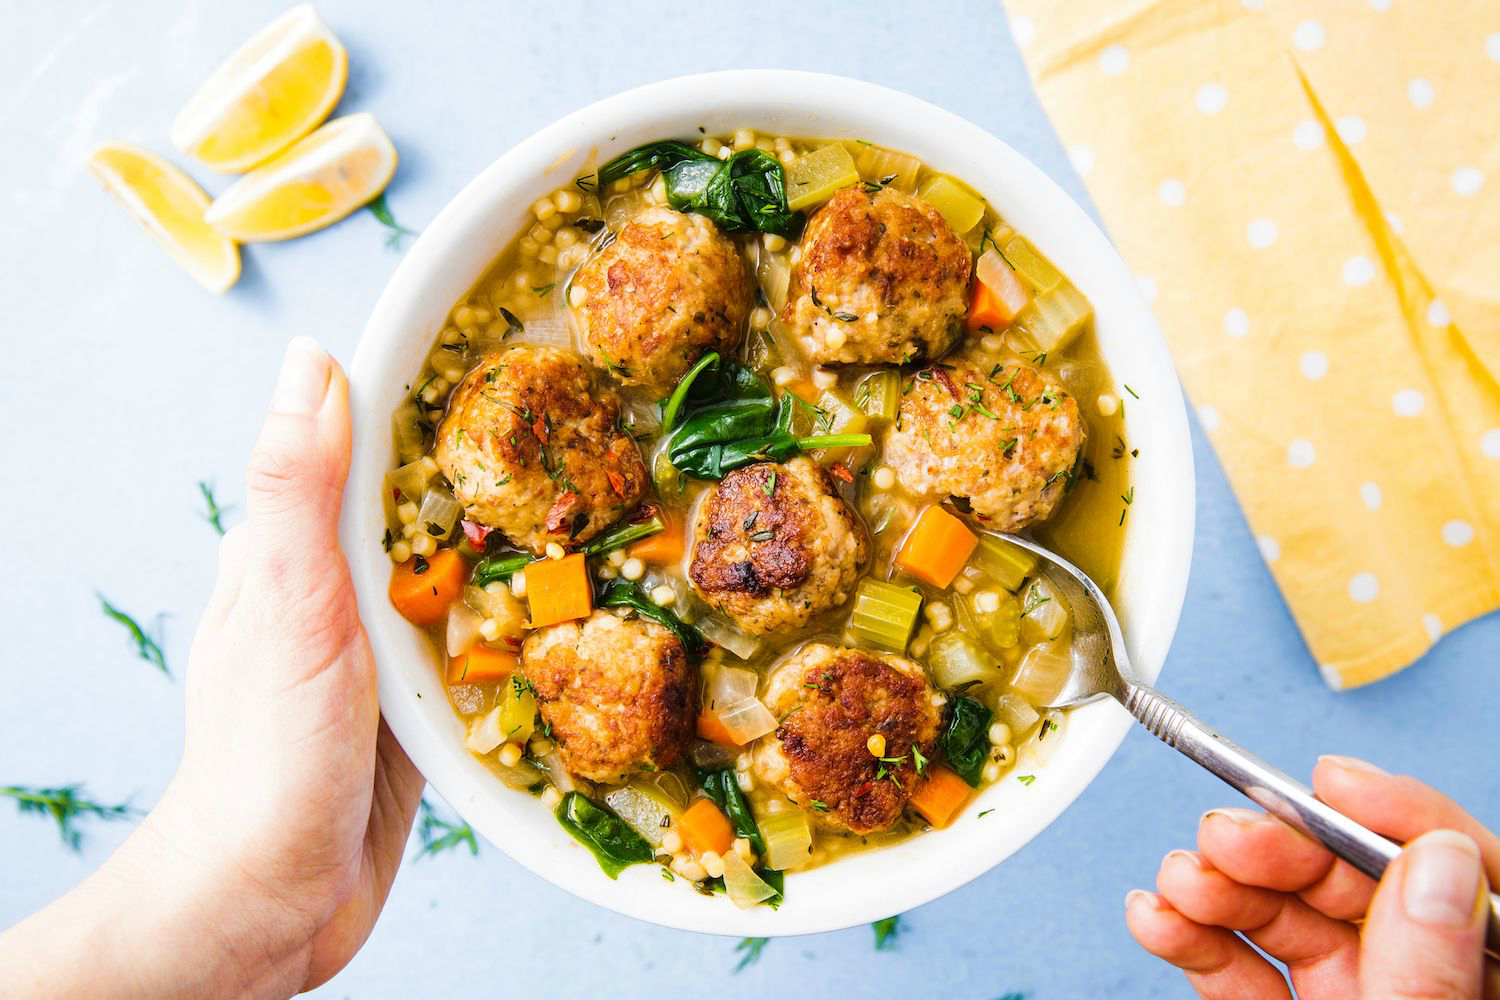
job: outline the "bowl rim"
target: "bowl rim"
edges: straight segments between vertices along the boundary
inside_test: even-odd
[[[524,867],[570,893],[621,914],[677,929],[737,936],[782,936],[834,930],[905,912],[978,878],[1036,837],[1082,793],[1109,761],[1133,723],[1122,707],[1100,702],[1074,710],[1067,725],[1074,736],[1061,742],[1039,780],[1018,794],[1006,781],[981,792],[1000,806],[1020,805],[1008,822],[980,830],[972,804],[954,826],[789,877],[788,900],[778,912],[761,906],[745,911],[665,883],[649,866],[637,866],[611,882],[539,805],[501,785],[466,751],[446,696],[421,697],[437,681],[431,655],[408,657],[415,633],[385,597],[391,562],[378,543],[384,526],[378,486],[390,465],[390,396],[418,367],[401,369],[400,356],[424,357],[449,308],[520,227],[520,220],[498,235],[480,223],[516,202],[525,186],[557,188],[560,177],[545,177],[586,145],[629,147],[621,136],[634,129],[665,135],[687,135],[702,122],[758,119],[827,125],[822,131],[791,134],[856,137],[842,123],[863,118],[858,135],[911,152],[973,185],[1085,291],[1095,305],[1100,346],[1115,377],[1150,389],[1149,404],[1132,403],[1126,429],[1143,454],[1132,465],[1132,482],[1156,486],[1150,509],[1133,506],[1117,610],[1132,626],[1126,640],[1137,670],[1147,682],[1160,674],[1185,598],[1194,534],[1194,470],[1185,404],[1164,340],[1131,272],[1089,215],[1041,170],[1007,144],[964,118],[907,94],[867,82],[821,73],[784,70],[731,70],[668,79],[613,95],[563,117],[502,154],[459,191],[411,246],[374,306],[348,371],[355,440],[339,532],[375,655],[381,711],[397,739],[434,789],[485,838]],[[494,248],[450,296],[433,290],[454,284],[454,257],[478,257],[475,240]],[[1153,584],[1138,595],[1123,583],[1141,574]],[[539,812],[552,831],[544,834],[522,808]]]

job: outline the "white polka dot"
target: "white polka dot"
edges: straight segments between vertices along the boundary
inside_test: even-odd
[[[1367,134],[1367,125],[1359,115],[1346,115],[1335,120],[1335,130],[1342,141],[1347,145],[1355,145],[1363,141]]]
[[[1427,322],[1434,327],[1444,328],[1452,324],[1452,319],[1449,309],[1441,299],[1435,298],[1429,303],[1426,313]]]
[[[1445,544],[1451,547],[1461,547],[1473,541],[1475,534],[1473,526],[1467,521],[1460,519],[1454,519],[1446,522],[1441,529],[1441,536]]]
[[[1157,192],[1159,200],[1169,206],[1180,206],[1185,202],[1186,192],[1183,182],[1173,178],[1169,178],[1162,181],[1158,186]]]
[[[1204,405],[1199,407],[1197,411],[1200,422],[1206,431],[1211,433],[1217,430],[1221,423],[1221,416],[1218,410],[1210,405]]]
[[[1255,10],[1260,10],[1264,9],[1264,0],[1241,0],[1243,6],[1248,9]]]
[[[1325,131],[1323,126],[1319,121],[1309,119],[1301,122],[1294,127],[1292,134],[1294,144],[1299,148],[1305,150],[1312,150],[1323,144]]]
[[[1342,266],[1341,277],[1344,283],[1351,286],[1363,286],[1373,280],[1376,272],[1375,265],[1369,258],[1362,255],[1355,255],[1346,260]]]
[[[1139,290],[1148,303],[1155,301],[1158,295],[1158,286],[1156,281],[1151,277],[1144,275],[1137,275],[1136,279]]]
[[[1269,564],[1276,562],[1281,553],[1279,542],[1271,536],[1263,535],[1256,538],[1257,545],[1264,561]]]
[[[1391,5],[1391,0],[1370,0],[1370,5],[1372,9],[1378,12],[1388,11]]]
[[[1322,48],[1325,42],[1325,32],[1323,26],[1318,21],[1309,19],[1301,22],[1296,26],[1292,34],[1293,43],[1299,48],[1305,51],[1313,52]]]
[[[1195,103],[1199,111],[1205,114],[1216,114],[1224,109],[1227,103],[1228,94],[1223,86],[1218,84],[1205,84],[1197,90],[1195,97]]]
[[[1035,23],[1032,18],[1024,15],[1018,15],[1010,18],[1010,25],[1012,36],[1018,46],[1023,47],[1030,45],[1035,38],[1036,30]]]
[[[1095,158],[1091,147],[1087,145],[1072,146],[1068,151],[1070,161],[1075,170],[1081,175],[1088,173],[1094,164]]]
[[[1314,464],[1316,457],[1316,450],[1312,443],[1304,439],[1297,439],[1290,443],[1287,452],[1287,460],[1295,468],[1307,468]]]
[[[1442,635],[1444,630],[1441,619],[1437,615],[1430,613],[1422,615],[1421,622],[1423,627],[1430,639],[1434,641],[1438,640]]]
[[[1500,62],[1500,31],[1488,36],[1485,41],[1485,50],[1488,57],[1493,61]]]
[[[1372,602],[1379,596],[1379,584],[1377,578],[1371,573],[1365,572],[1356,575],[1349,581],[1348,588],[1349,595],[1356,603],[1367,604]]]
[[[1435,95],[1434,88],[1430,82],[1423,78],[1413,78],[1408,85],[1408,96],[1412,104],[1418,108],[1426,108],[1432,105]]]
[[[1500,459],[1500,426],[1486,431],[1481,438],[1481,451],[1487,457],[1493,459]]]
[[[1274,221],[1264,218],[1258,218],[1249,223],[1246,230],[1246,237],[1252,247],[1263,249],[1268,247],[1276,242],[1280,231]]]
[[[1302,355],[1299,365],[1301,373],[1304,377],[1310,380],[1320,380],[1329,372],[1329,362],[1327,356],[1322,351],[1309,351]]]
[[[1225,332],[1234,337],[1243,337],[1250,331],[1250,320],[1246,312],[1238,307],[1231,307],[1223,316],[1223,327]]]
[[[1119,75],[1125,72],[1129,64],[1130,58],[1129,52],[1124,46],[1116,44],[1107,47],[1101,52],[1098,60],[1101,71],[1109,75]]]
[[[1463,167],[1454,171],[1450,177],[1450,183],[1454,191],[1464,197],[1472,197],[1477,194],[1484,184],[1484,177],[1478,169],[1471,167]]]
[[[1343,689],[1344,681],[1341,673],[1336,666],[1329,664],[1319,664],[1318,668],[1324,682],[1331,690],[1338,691]]]
[[[1396,415],[1409,418],[1419,416],[1425,408],[1425,399],[1422,393],[1415,389],[1405,388],[1395,393],[1392,400],[1392,407]]]
[[[1380,509],[1383,503],[1383,496],[1380,487],[1375,482],[1364,482],[1359,488],[1360,497],[1365,506],[1372,511],[1376,511]]]
[[[1384,213],[1384,217],[1388,225],[1396,235],[1401,235],[1404,231],[1404,223],[1398,214],[1393,211],[1388,210]]]

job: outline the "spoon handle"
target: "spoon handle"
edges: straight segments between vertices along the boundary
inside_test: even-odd
[[[1142,725],[1164,742],[1213,773],[1272,814],[1316,840],[1363,873],[1378,880],[1401,849],[1398,844],[1370,830],[1319,800],[1308,786],[1267,763],[1220,735],[1166,696],[1143,684],[1129,684],[1118,699]],[[1494,954],[1500,954],[1500,896],[1491,895],[1486,948]]]

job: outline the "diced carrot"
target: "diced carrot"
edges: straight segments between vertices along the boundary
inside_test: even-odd
[[[388,593],[392,603],[401,614],[414,624],[425,626],[433,625],[443,620],[451,603],[458,598],[469,575],[468,563],[456,549],[444,547],[429,557],[413,556],[393,571]]]
[[[511,674],[518,665],[517,656],[512,652],[476,643],[470,650],[460,656],[450,657],[448,662],[447,681],[448,685],[502,680]]]
[[[984,283],[976,279],[971,288],[969,309],[966,321],[966,327],[970,332],[985,328],[1000,330],[1006,327],[1014,318],[1006,309],[999,296]]]
[[[926,778],[914,789],[909,802],[933,827],[942,828],[948,826],[968,799],[972,789],[955,771],[943,766],[928,768]]]
[[[732,848],[735,833],[728,819],[713,801],[707,798],[698,798],[677,820],[678,829],[685,845],[696,857],[710,851],[722,855]]]
[[[696,725],[696,733],[699,738],[718,744],[731,747],[739,747],[743,745],[734,739],[718,715],[707,712],[699,713]]]
[[[978,544],[978,539],[959,518],[939,506],[931,505],[923,510],[903,541],[895,558],[897,565],[912,575],[938,588],[947,588],[965,564]]]
[[[684,527],[679,517],[664,510],[658,510],[657,515],[664,525],[663,530],[629,545],[626,550],[627,556],[639,558],[646,563],[661,565],[670,565],[680,562],[685,552]]]
[[[592,610],[592,593],[583,553],[573,553],[561,559],[542,559],[529,564],[524,571],[532,628],[540,628],[566,621],[587,617]]]

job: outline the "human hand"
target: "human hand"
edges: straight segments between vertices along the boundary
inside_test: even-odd
[[[1412,778],[1389,775],[1362,761],[1324,756],[1313,771],[1313,788],[1324,802],[1370,828],[1407,846],[1378,884],[1279,820],[1253,809],[1213,809],[1200,820],[1197,851],[1171,851],[1162,862],[1155,893],[1134,890],[1126,898],[1126,923],[1144,949],[1184,970],[1192,987],[1206,1000],[1290,998],[1282,972],[1250,948],[1250,942],[1284,965],[1301,1000],[1427,998],[1500,999],[1500,967],[1483,955],[1488,884],[1500,884],[1500,839],[1446,797]]]
[[[336,363],[310,339],[298,338],[289,346],[267,420],[247,467],[247,519],[223,538],[217,585],[195,636],[187,673],[187,732],[182,764],[162,799],[135,834],[84,885],[0,937],[0,980],[27,996],[284,996],[324,983],[349,961],[373,928],[401,859],[424,782],[379,717],[373,659],[336,534],[351,445],[346,380]]]

